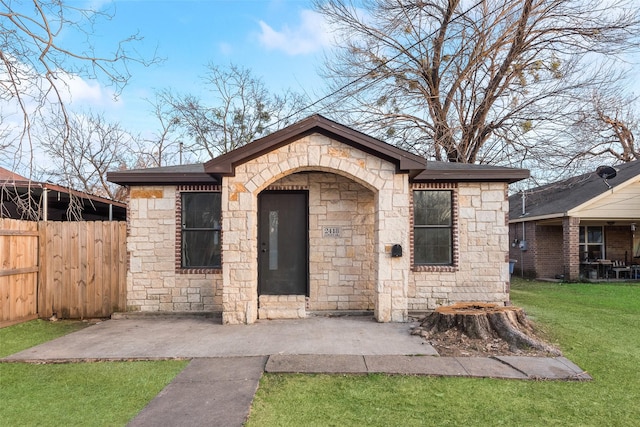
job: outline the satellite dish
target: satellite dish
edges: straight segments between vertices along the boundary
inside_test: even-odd
[[[596,174],[601,178],[602,178],[609,189],[612,188],[610,184],[606,180],[612,178],[616,177],[617,173],[617,172],[613,167],[609,166],[599,166],[596,170]]]

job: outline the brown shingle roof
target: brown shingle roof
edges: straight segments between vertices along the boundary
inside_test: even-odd
[[[129,170],[107,172],[107,179],[112,182],[122,185],[165,184],[169,185],[174,184],[186,184],[190,183],[213,184],[220,184],[220,176],[205,173],[203,163],[193,164]]]
[[[203,164],[177,166],[109,172],[107,176],[109,181],[124,185],[163,184],[190,183],[196,184],[205,183],[220,184],[222,176],[234,176],[236,166],[311,134],[318,133],[341,142],[395,164],[397,173],[408,173],[411,180],[417,182],[448,181],[484,181],[513,182],[529,177],[529,170],[484,165],[462,164],[443,162],[428,162],[423,158],[319,115],[314,115],[294,124],[213,159]]]
[[[485,182],[489,181],[506,182],[512,183],[529,177],[529,171],[524,169],[502,167],[498,166],[470,164],[446,162],[428,161],[426,164],[426,168],[413,179],[414,182],[447,181],[455,181],[459,182],[468,181],[481,181]]]

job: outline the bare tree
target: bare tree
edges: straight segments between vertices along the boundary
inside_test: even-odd
[[[58,0],[33,0],[25,2],[2,2],[0,13],[0,100],[14,108],[19,124],[11,144],[13,151],[19,155],[33,156],[34,147],[32,137],[36,123],[47,122],[51,119],[61,127],[60,134],[66,141],[71,131],[67,106],[68,98],[67,82],[74,77],[97,79],[113,87],[114,97],[119,94],[131,77],[127,64],[133,62],[148,65],[158,60],[154,58],[146,60],[139,56],[131,46],[141,38],[136,34],[123,40],[108,54],[97,53],[91,40],[95,24],[103,20],[108,20],[113,16],[109,10],[77,7],[74,2],[65,2]],[[75,49],[69,48],[67,44],[71,34],[85,38],[85,44]]]
[[[161,93],[162,100],[172,108],[166,116],[165,123],[173,123],[177,122],[191,142],[185,143],[184,150],[193,154],[201,160],[206,160],[244,145],[257,138],[289,124],[297,118],[296,112],[303,106],[304,100],[299,94],[288,91],[281,95],[270,93],[261,79],[253,76],[250,70],[233,65],[225,68],[209,63],[204,81],[204,87],[210,91],[212,99],[203,100],[193,95],[175,95],[168,91]]]
[[[49,133],[44,135],[40,143],[51,160],[50,166],[47,170],[48,174],[58,182],[71,188],[88,193],[120,201],[125,201],[124,189],[118,185],[108,182],[106,178],[107,171],[125,169],[138,164],[139,160],[136,155],[138,142],[136,138],[125,131],[116,123],[108,123],[102,115],[92,114],[85,115],[74,114],[69,117],[68,121],[71,131],[69,136],[60,131],[61,126],[54,126]]]
[[[157,94],[153,100],[147,100],[152,109],[152,114],[158,120],[159,130],[145,140],[138,154],[139,161],[136,167],[159,167],[178,164],[183,162],[183,139],[186,137],[184,129],[180,126],[181,122],[171,104],[165,101],[175,98],[166,90],[163,94]]]
[[[640,145],[636,144],[634,134],[640,127],[640,122],[637,115],[637,108],[640,104],[637,97],[616,93],[606,96],[600,93],[594,93],[591,102],[591,109],[586,110],[581,113],[571,128],[575,143],[574,147],[576,152],[570,161],[580,159],[609,158],[618,162],[628,162],[640,159]]]
[[[625,74],[615,63],[640,46],[640,21],[637,4],[626,0],[599,1],[593,0],[480,0],[476,2],[457,0],[364,0],[357,3],[337,0],[316,0],[315,5],[336,30],[338,44],[334,55],[328,58],[324,75],[332,81],[332,89],[336,90],[331,106],[336,115],[347,116],[362,128],[427,157],[454,162],[518,164],[526,166],[527,162],[556,162],[566,158],[565,146],[559,144],[557,130],[568,125],[584,107],[583,97],[595,88],[614,87]]]

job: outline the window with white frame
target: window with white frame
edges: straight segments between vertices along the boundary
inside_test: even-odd
[[[414,239],[413,243],[414,257],[414,265],[451,265],[453,261],[453,244],[452,191],[448,190],[413,190],[413,209],[414,213],[413,224]]]
[[[602,226],[581,226],[579,232],[579,243],[581,259],[585,261],[590,260],[603,259],[606,255],[604,252],[604,232]]]
[[[221,268],[221,192],[183,192],[181,196],[181,268]]]

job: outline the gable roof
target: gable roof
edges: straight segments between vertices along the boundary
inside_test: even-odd
[[[2,167],[0,167],[0,183],[12,183],[17,181],[20,182],[25,182],[29,181],[29,179],[14,172],[8,170]]]
[[[186,165],[110,172],[107,175],[108,180],[123,185],[165,184],[170,185],[178,183],[207,184],[220,184],[223,176],[233,176],[237,166],[256,158],[311,134],[318,133],[394,164],[398,173],[407,173],[413,182],[450,181],[484,181],[515,182],[529,177],[529,170],[494,166],[427,161],[421,157],[372,137],[319,115],[313,115],[296,123],[215,158],[203,164]]]
[[[616,177],[608,179],[609,188],[602,178],[597,175],[595,171],[569,178],[565,180],[524,191],[525,195],[524,206],[525,213],[523,216],[522,193],[515,194],[509,197],[510,209],[510,222],[518,222],[549,218],[556,218],[566,216],[569,211],[608,193],[614,192],[640,180],[640,161],[633,161],[613,167],[617,170]]]
[[[397,172],[409,172],[413,177],[425,168],[425,160],[421,157],[391,145],[319,115],[313,115],[297,123],[256,140],[244,146],[208,161],[204,166],[206,172],[226,176],[234,175],[235,167],[246,162],[310,134],[319,133],[326,136],[395,164]]]

